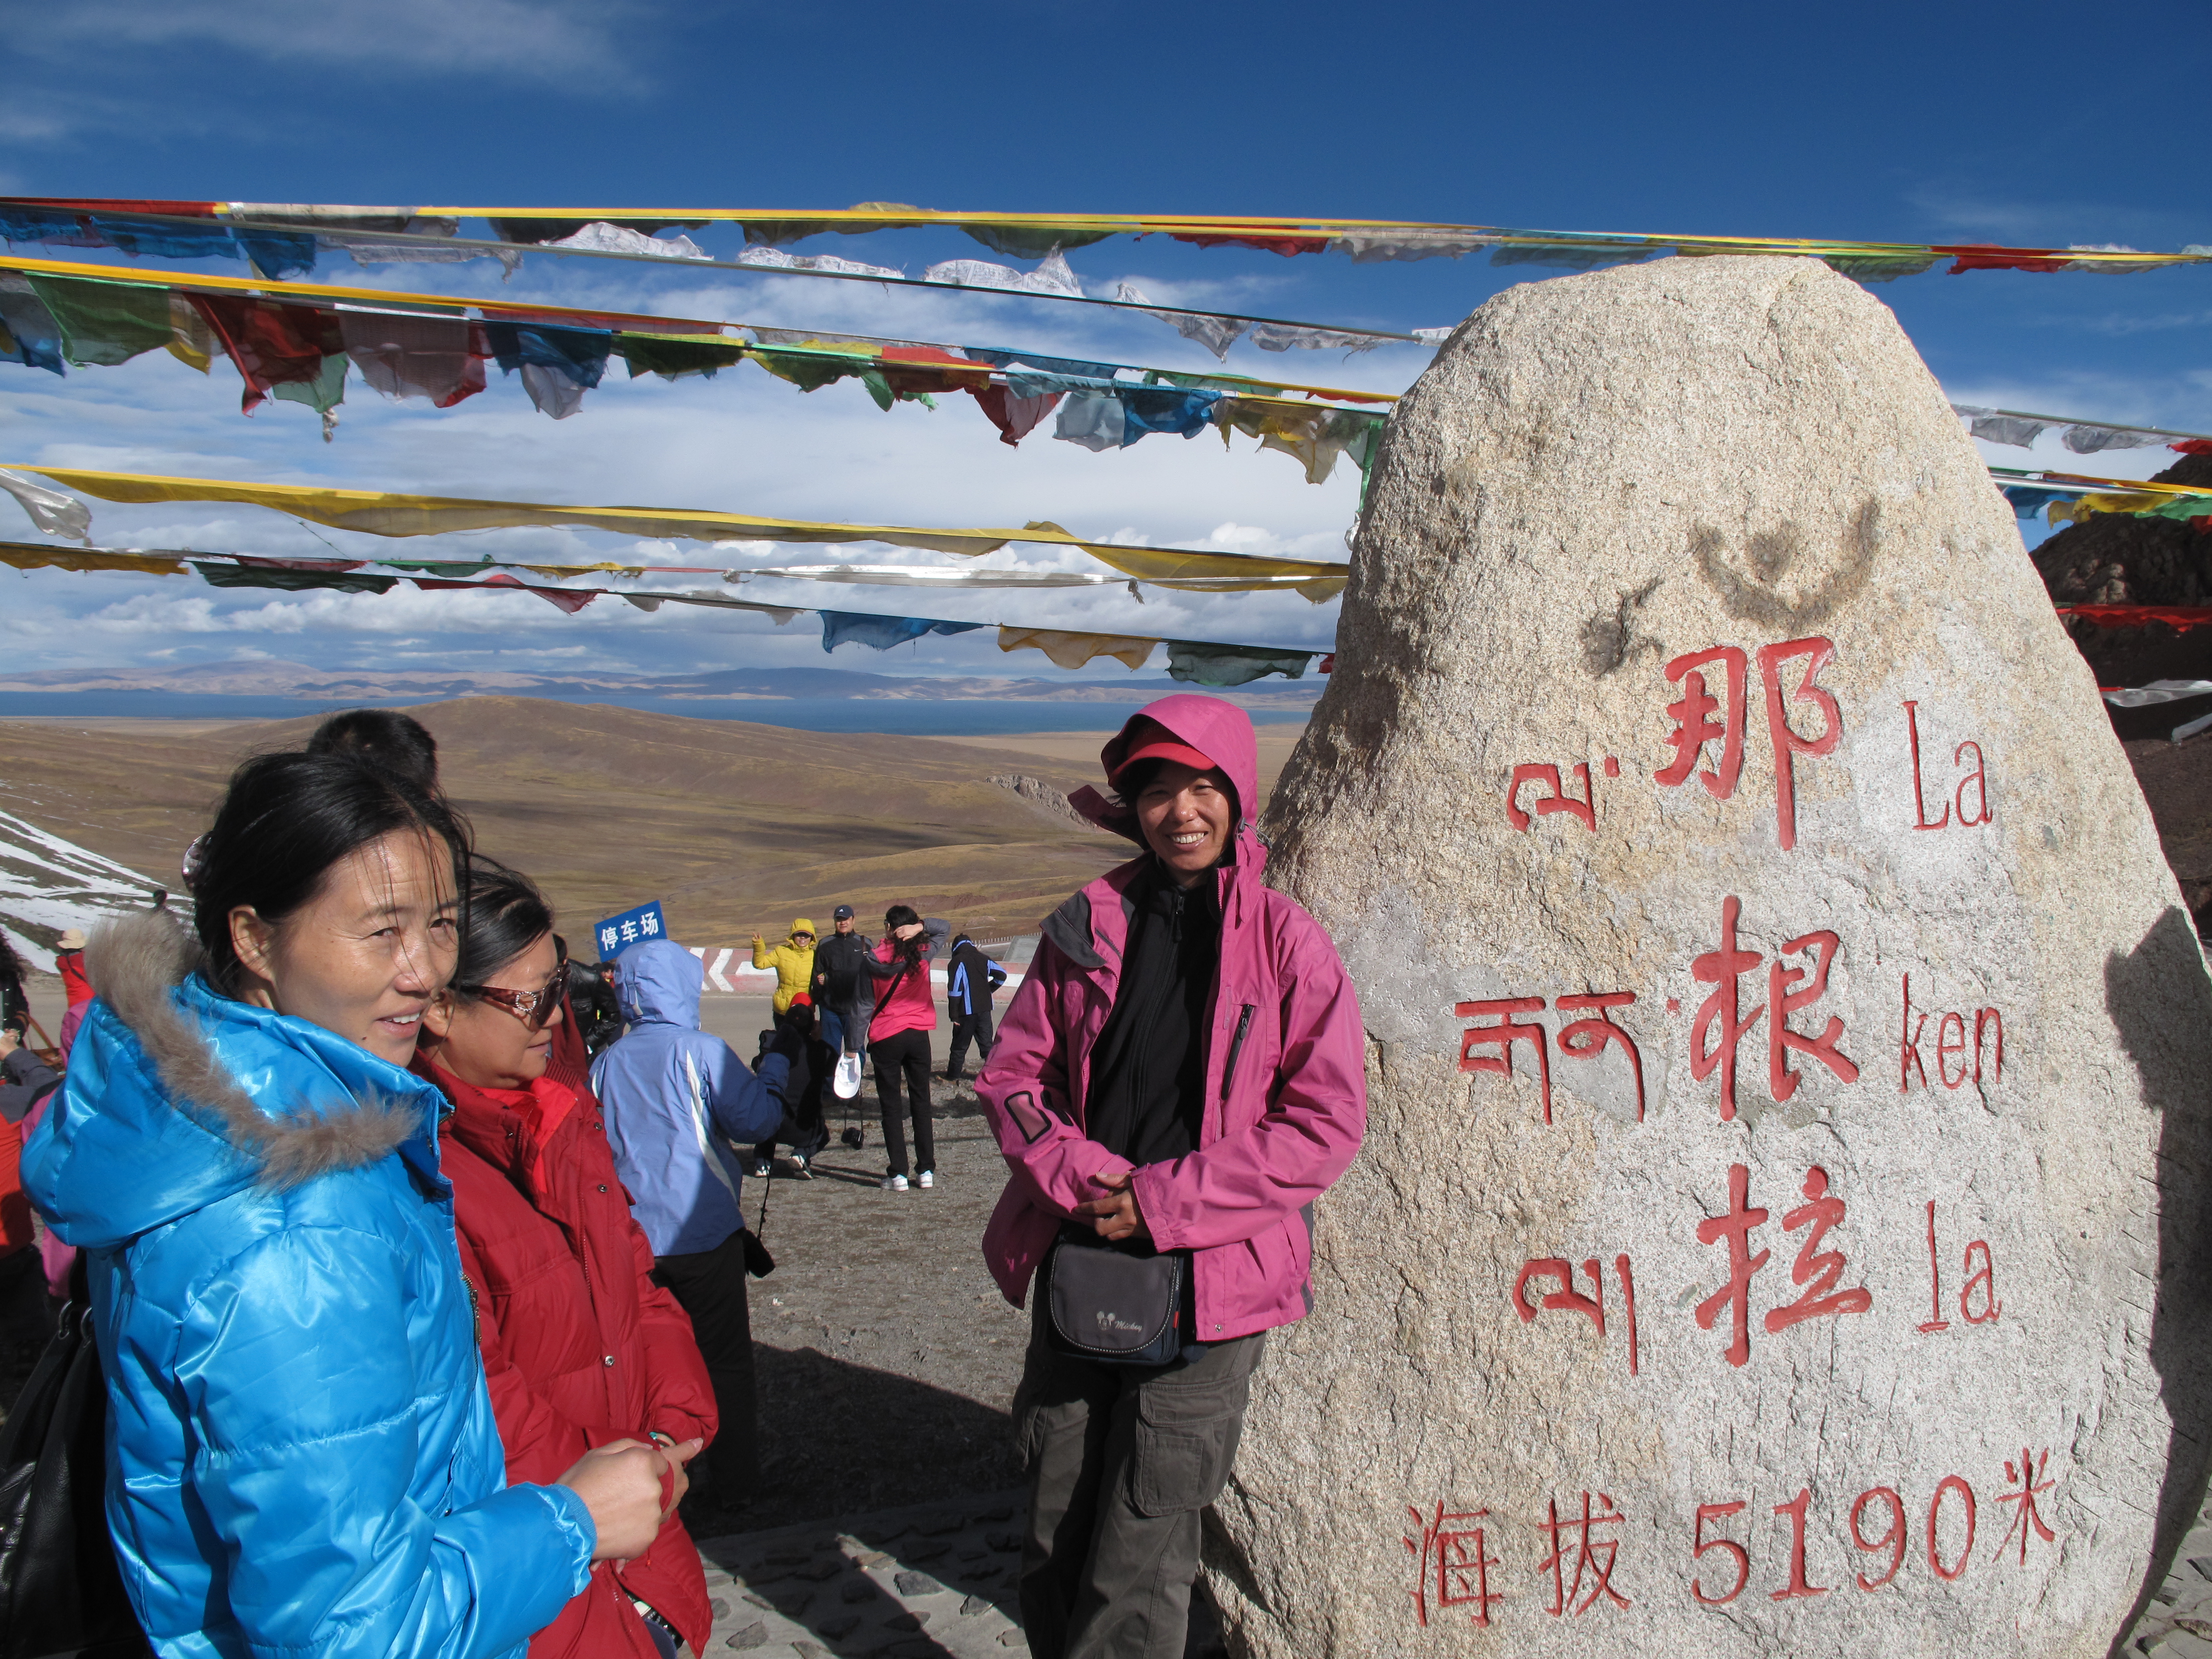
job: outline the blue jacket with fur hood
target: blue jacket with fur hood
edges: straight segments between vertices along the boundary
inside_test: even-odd
[[[451,1189],[438,1170],[436,1090],[333,1032],[217,995],[194,969],[198,947],[166,918],[143,916],[106,926],[87,948],[100,995],[78,1034],[64,1090],[24,1152],[24,1186],[58,1236],[88,1252],[96,1334],[111,1400],[107,1512],[133,1608],[161,1656],[392,1656],[398,1659],[516,1654],[587,1581],[596,1533],[581,1498],[564,1486],[507,1486],[455,1243]]]

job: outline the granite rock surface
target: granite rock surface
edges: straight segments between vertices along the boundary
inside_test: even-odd
[[[1360,1161],[1318,1208],[1314,1314],[1270,1341],[1233,1483],[1208,1519],[1209,1575],[1238,1648],[1267,1659],[1321,1653],[2102,1655],[2147,1603],[2200,1507],[2211,1432],[2203,1250],[2212,1004],[2203,957],[2123,753],[1983,465],[1893,316],[1867,292],[1811,260],[1686,258],[1516,288],[1472,315],[1392,416],[1358,536],[1332,683],[1270,806],[1274,880],[1328,926],[1356,976],[1370,1037],[1370,1129]]]

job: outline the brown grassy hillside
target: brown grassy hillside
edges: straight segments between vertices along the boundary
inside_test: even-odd
[[[1018,749],[901,737],[822,733],[519,698],[473,698],[411,709],[438,737],[445,786],[473,821],[480,847],[541,880],[580,945],[595,918],[658,896],[680,939],[735,945],[759,928],[775,938],[803,913],[827,929],[830,907],[844,899],[878,922],[886,903],[903,901],[985,934],[1026,932],[1068,892],[1124,855],[1127,845],[1022,799],[989,778],[1020,773],[1072,789],[1095,769]],[[158,879],[173,879],[182,849],[208,821],[228,771],[243,755],[301,744],[315,720],[201,723],[0,721],[0,806]]]

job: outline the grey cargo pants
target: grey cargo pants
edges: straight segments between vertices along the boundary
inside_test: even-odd
[[[1034,1659],[1182,1659],[1192,1586],[1199,1565],[1201,1510],[1219,1496],[1233,1466],[1253,1372],[1261,1355],[1264,1333],[1209,1346],[1196,1360],[1156,1369],[1095,1364],[1054,1352],[1045,1340],[1045,1297],[1036,1295],[1036,1318],[1013,1412],[1020,1460],[1029,1483],[1030,1508],[1020,1571],[1019,1601],[1024,1629]]]

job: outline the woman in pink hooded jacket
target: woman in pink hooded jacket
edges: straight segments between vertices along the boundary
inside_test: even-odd
[[[1354,991],[1327,932],[1296,903],[1261,884],[1265,854],[1245,817],[1256,802],[1256,746],[1249,717],[1219,699],[1182,694],[1154,702],[1133,719],[1101,753],[1113,799],[1079,791],[1078,809],[1146,849],[1073,896],[1051,918],[977,1090],[1012,1174],[985,1236],[988,1267],[1017,1307],[1036,1282],[1038,1307],[1014,1414],[1031,1498],[1019,1589],[1024,1630],[1037,1659],[1179,1659],[1185,1643],[1202,1510],[1226,1484],[1265,1332],[1310,1310],[1312,1206],[1356,1154],[1364,1126],[1364,1037]]]

